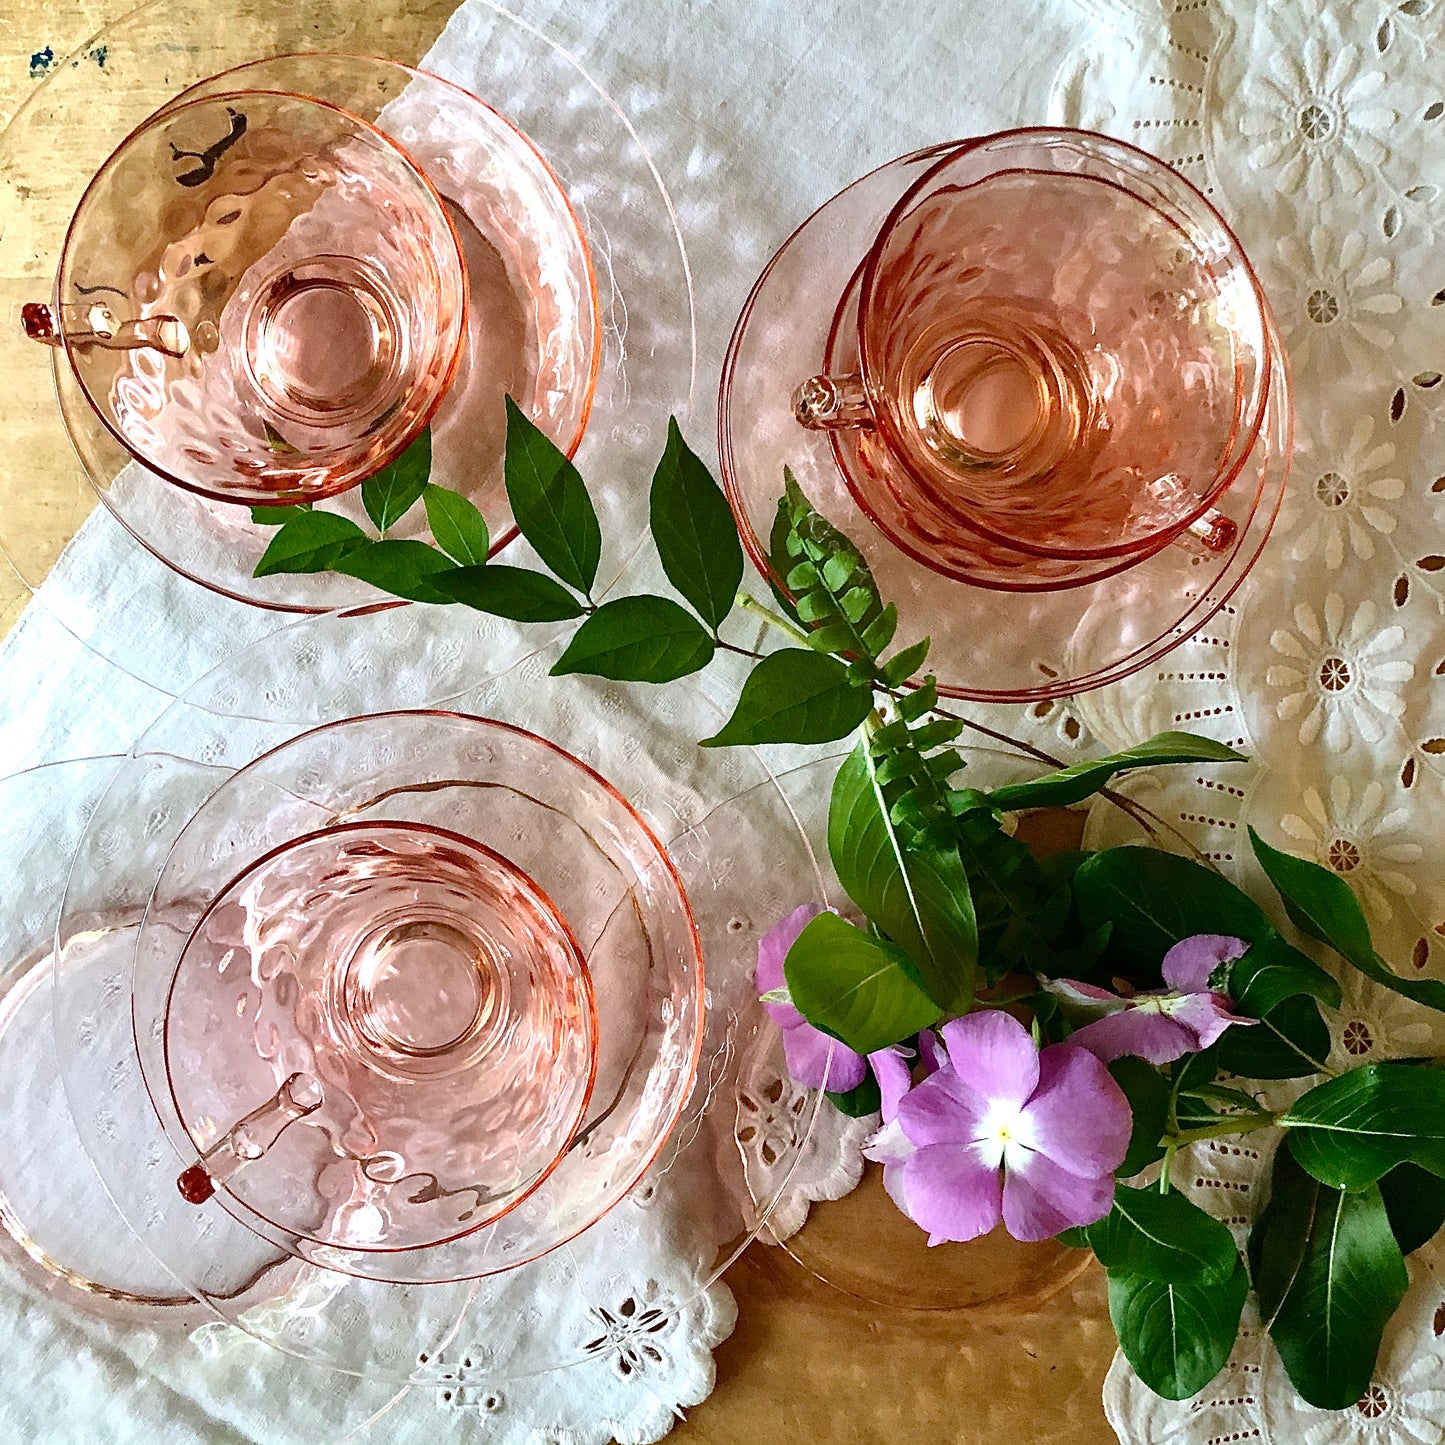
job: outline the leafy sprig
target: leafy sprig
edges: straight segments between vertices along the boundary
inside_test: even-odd
[[[1250,836],[1256,859],[1280,897],[1286,925],[1204,862],[1137,845],[1040,859],[1013,830],[1022,811],[1078,805],[1138,767],[1229,764],[1241,755],[1212,740],[1172,731],[1120,752],[989,791],[965,787],[957,739],[966,727],[1012,741],[942,707],[926,638],[898,640],[899,620],[857,545],[814,508],[789,472],[769,539],[771,605],[741,591],[744,558],[724,493],[673,422],[650,486],[649,527],[662,573],[677,595],[597,596],[604,542],[596,509],[577,467],[508,400],[505,481],[513,518],[542,567],[494,561],[487,523],[470,499],[432,483],[427,436],[361,488],[375,537],[347,518],[306,505],[255,509],[254,520],[277,529],[256,575],[338,570],[409,601],[457,604],[523,623],[577,623],[552,671],[658,684],[702,670],[722,650],[752,662],[728,721],[703,745],[822,744],[853,736],[829,800],[828,848],[837,876],[864,924],[823,912],[804,928],[785,958],[786,995],[810,1023],[863,1055],[896,1047],[976,1007],[1028,1007],[1040,1043],[1067,1040],[1071,1026],[1042,982],[1061,976],[1110,982],[1125,990],[1158,988],[1164,954],[1195,934],[1229,934],[1249,946],[1208,983],[1254,1026],[1229,1029],[1210,1047],[1162,1068],[1128,1056],[1109,1066],[1132,1111],[1133,1127],[1108,1214],[1060,1238],[1093,1251],[1108,1274],[1110,1313],[1125,1354],[1148,1386],[1174,1399],[1195,1395],[1225,1366],[1250,1289],[1299,1394],[1324,1409],[1351,1405],[1367,1387],[1385,1326],[1406,1289],[1404,1258],[1445,1224],[1445,1072],[1420,1059],[1335,1070],[1325,1015],[1342,1001],[1338,980],[1290,939],[1289,926],[1377,984],[1445,1013],[1445,982],[1398,976],[1375,950],[1361,905],[1340,876]],[[1172,1162],[1181,1148],[1267,1130],[1280,1131],[1269,1204],[1249,1233],[1243,1258],[1228,1227],[1172,1187]],[[737,611],[765,621],[782,644],[763,652],[724,634]],[[834,1102],[852,1116],[878,1108],[879,1088],[873,1075]],[[1258,1083],[1282,1078],[1306,1081],[1290,1108],[1266,1108]],[[435,545],[390,534],[421,504]]]
[[[361,486],[362,504],[378,535],[372,537],[348,518],[308,506],[254,509],[254,521],[279,527],[255,573],[339,571],[407,600],[457,604],[522,623],[581,621],[553,670],[557,674],[588,673],[622,681],[666,682],[702,669],[722,644],[718,630],[736,603],[743,567],[742,548],[723,492],[673,423],[652,483],[650,521],[663,570],[689,607],[667,597],[646,595],[598,601],[594,594],[604,548],[600,522],[586,485],[573,462],[508,398],[506,402],[505,489],[515,524],[546,570],[490,561],[490,532],[481,511],[466,496],[431,482],[431,439],[425,431],[403,455]],[[388,535],[421,502],[436,545]]]

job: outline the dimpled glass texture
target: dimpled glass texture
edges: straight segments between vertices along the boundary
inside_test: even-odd
[[[702,1026],[702,964],[690,910],[671,862],[639,816],[605,781],[559,748],[515,727],[457,714],[391,713],[327,725],[282,744],[202,797],[162,865],[136,938],[132,1010],[145,1092],[176,1152],[177,1188],[203,1206],[213,1199],[248,1230],[318,1265],[388,1281],[464,1278],[518,1265],[577,1235],[626,1194],[662,1147],[692,1088]]]
[[[869,425],[835,433],[836,456],[859,505],[901,546],[938,571],[986,586],[1071,586],[1140,560],[1194,523],[1241,471],[1259,435],[1271,381],[1266,314],[1258,283],[1234,237],[1203,196],[1167,166],[1123,143],[1083,133],[1023,130],[959,146],[928,170],[896,205],[837,314],[827,361],[828,372],[858,371],[869,403]]]
[[[255,504],[319,499],[348,490],[397,456],[436,410],[457,369],[467,322],[467,275],[457,234],[438,193],[404,150],[364,119],[317,99],[266,91],[238,91],[177,104],[143,123],[112,155],[81,198],[66,239],[56,283],[55,326],[86,400],[118,442],[160,477],[212,499]]]

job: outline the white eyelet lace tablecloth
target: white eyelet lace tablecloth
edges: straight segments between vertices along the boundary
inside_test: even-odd
[[[1400,972],[1445,976],[1445,408],[1445,3],[1423,0],[1084,0],[1098,28],[1057,74],[1052,118],[1115,133],[1166,157],[1209,194],[1235,226],[1272,299],[1291,359],[1297,408],[1295,472],[1270,547],[1226,616],[1160,664],[1110,693],[1079,700],[1078,715],[1100,742],[1112,745],[1178,725],[1230,740],[1254,759],[1209,786],[1144,784],[1183,832],[1267,900],[1269,891],[1248,863],[1247,827],[1342,874],[1363,898],[1379,948]],[[1445,1437],[1445,1251],[1437,1241],[1410,1258],[1411,1292],[1388,1330],[1372,1386],[1352,1409],[1317,1411],[1297,1399],[1258,1320],[1242,1334],[1226,1371],[1193,1402],[1155,1399],[1118,1356],[1104,1391],[1109,1419],[1124,1442],[1267,1442],[1271,1445],[1435,1444]],[[1333,1030],[1340,1063],[1445,1051],[1445,1019],[1353,976]],[[1199,1203],[1243,1232],[1258,1214],[1276,1140],[1259,1135],[1197,1148],[1178,1176]]]
[[[1117,690],[989,719],[1067,758],[1179,726],[1237,742],[1255,761],[1211,784],[1141,780],[1134,787],[1227,868],[1239,863],[1246,824],[1337,869],[1361,889],[1383,950],[1397,967],[1445,976],[1445,263],[1438,241],[1445,208],[1445,0],[956,0],[948,6],[825,0],[804,7],[761,0],[527,0],[514,8],[577,54],[633,117],[678,205],[698,288],[701,407],[688,432],[705,449],[714,387],[731,324],[758,270],[797,222],[849,180],[891,157],[940,139],[1048,120],[1107,130],[1162,155],[1207,191],[1236,227],[1273,300],[1294,366],[1300,436],[1296,471],[1276,533],[1248,586],[1205,634]],[[646,1283],[699,1268],[678,1233],[641,1224],[628,1239],[629,1258],[599,1262],[592,1308],[600,1347],[592,1364],[493,1390],[462,1358],[447,1385],[407,1395],[373,1423],[356,1384],[316,1374],[214,1331],[182,1353],[152,1338],[71,1323],[0,1287],[0,1438],[41,1442],[292,1442],[324,1440],[651,1441],[712,1388],[711,1350],[732,1328],[732,1298],[718,1285],[644,1347],[606,1345],[650,1300]],[[1124,1442],[1436,1442],[1445,1437],[1445,1255],[1429,1246],[1411,1259],[1412,1291],[1387,1337],[1375,1385],[1355,1409],[1330,1415],[1300,1406],[1257,1330],[1243,1336],[1226,1373],[1195,1402],[1159,1402],[1117,1360],[1105,1390],[1108,1416]],[[35,606],[0,648],[0,752],[9,767],[127,747],[168,700],[87,653]],[[1349,984],[1336,1047],[1353,1060],[1445,1048],[1437,1020],[1367,985]],[[1201,1148],[1181,1176],[1205,1206],[1242,1229],[1253,1216],[1272,1143]],[[192,655],[207,594],[169,579],[153,579],[125,599],[153,627],[152,656],[173,656],[177,687],[214,659]],[[102,514],[89,522],[46,586],[99,591],[139,575],[133,547]],[[830,1133],[779,1228],[801,1225],[809,1199],[846,1190],[856,1168],[856,1129]],[[465,4],[434,51],[431,66],[487,94]],[[760,1103],[759,1132],[787,1128],[787,1094]]]

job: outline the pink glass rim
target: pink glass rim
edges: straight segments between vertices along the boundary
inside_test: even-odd
[[[244,878],[296,846],[328,835],[335,830],[323,829],[291,839],[255,859],[221,890],[201,915],[181,951],[182,957],[210,918],[216,906]],[[565,1144],[537,1177],[495,1214],[449,1236],[432,1241],[430,1247],[441,1247],[496,1223],[539,1189],[561,1163],[567,1151]],[[564,934],[570,951],[583,965],[579,973],[592,1021],[592,1033],[596,1034],[596,1005],[590,970],[570,926],[535,879],[526,879]],[[179,979],[179,966],[168,987],[162,1046],[168,1087],[175,1116],[198,1155],[204,1153],[185,1117],[177,1091],[170,1053],[170,1008]],[[218,1181],[215,1198],[243,1225],[248,1215],[258,1218],[280,1232],[293,1232],[292,1225],[270,1218],[264,1211],[236,1197],[226,1181]],[[500,863],[508,861],[487,845],[431,824],[407,823],[407,829],[441,839],[455,841]],[[592,1098],[596,1078],[597,1058],[594,1047],[584,1091],[572,1124],[573,1134],[581,1126]],[[352,1245],[347,1247],[367,1254],[410,1253],[417,1245]],[[345,826],[351,831],[380,830],[397,827],[392,821],[363,821]],[[324,1246],[329,1242],[310,1235],[298,1236]],[[149,1079],[145,1079],[145,1088],[150,1092]]]
[[[397,153],[432,198],[447,227],[458,261],[462,282],[462,299],[457,343],[435,395],[415,423],[376,459],[377,472],[400,455],[430,422],[446,396],[460,363],[466,336],[466,319],[469,307],[469,283],[460,237],[440,194],[410,154],[403,147],[372,124],[332,103],[296,92],[258,89],[247,92],[225,92],[171,103],[144,119],[117,145],[82,194],[66,232],[57,269],[57,288],[81,213],[111,162],[145,131],[175,110],[247,94],[295,100],[336,112],[372,134]],[[72,357],[70,342],[61,328],[64,354],[88,404],[116,442],[145,468],[182,489],[230,505],[251,505],[237,502],[235,497],[197,485],[172,473],[148,459],[139,458],[94,399]],[[312,500],[321,500],[356,488],[364,478],[312,492]]]
[[[464,87],[437,74],[381,55],[359,54],[331,51],[293,51],[232,67],[196,83],[184,91],[163,109],[185,102],[185,97],[213,83],[273,62],[292,60],[322,60],[369,61],[389,65],[424,80],[442,85],[471,102],[481,106],[518,137],[535,156],[563,200],[574,228],[585,269],[593,314],[598,323],[594,329],[592,354],[582,410],[574,433],[560,449],[572,460],[581,444],[590,417],[601,367],[603,338],[600,296],[593,258],[581,220],[567,190],[548,159],[532,138],[497,108]],[[493,536],[488,555],[495,556],[521,534],[513,522]],[[409,605],[400,598],[394,605]],[[418,170],[423,169],[408,155]]]
[[[1249,282],[1265,331],[1270,311],[1261,283],[1240,242],[1217,209],[1183,174],[1144,150],[1105,134],[1078,128],[1035,126],[1014,128],[931,147],[926,153],[937,153],[936,159],[909,187],[889,211],[860,266],[859,293],[855,326],[860,370],[869,398],[872,417],[898,464],[913,473],[887,408],[877,404],[873,380],[878,368],[867,338],[867,320],[886,241],[899,221],[942,171],[960,158],[987,147],[1024,141],[1083,140],[1117,149],[1171,178],[1227,237]],[[1259,436],[1268,408],[1272,368],[1265,364],[1251,414],[1242,424],[1245,442],[1229,465],[1220,471],[1195,507],[1181,520],[1144,541],[1074,549],[1065,554],[1030,544],[1028,540],[992,529],[983,517],[959,515],[958,522],[995,542],[1018,551],[1046,557],[1065,555],[1081,559],[1122,558],[1118,567],[1089,576],[1089,581],[1098,581],[1141,560],[1188,529],[1240,475]],[[843,325],[849,286],[839,300],[823,364],[826,372]],[[860,506],[904,551],[931,566],[935,564],[903,543],[877,518],[857,489],[849,486]],[[1058,583],[980,583],[960,575],[960,579],[1004,591],[1054,590]],[[848,478],[837,438],[833,439],[834,460]]]
[[[423,708],[390,711],[345,718],[307,729],[262,752],[232,776],[239,776],[302,741],[359,722],[379,722],[398,717],[436,718],[472,724],[501,732],[547,749],[582,773],[628,815],[662,866],[679,902],[697,978],[692,990],[700,1001],[706,997],[706,967],[696,920],[679,871],[656,832],[627,798],[594,768],[549,739],[529,729],[497,719],[447,709]],[[653,1148],[639,1164],[625,1187],[617,1192],[613,1205],[566,1236],[548,1245],[549,1252],[566,1244],[591,1227],[628,1196],[660,1156],[685,1108],[700,1064],[704,1039],[705,1007],[700,1007],[686,1062],[687,1088],[678,1090],[678,1099]],[[247,1215],[285,1233],[290,1226],[279,1225],[237,1198],[221,1183],[213,1197],[228,1212],[248,1229]],[[456,1241],[497,1222],[539,1188],[561,1162],[565,1149],[527,1192],[490,1220],[433,1243],[432,1248]],[[141,1070],[142,1082],[164,1131],[164,1120],[145,1070]],[[369,1254],[410,1253],[414,1245],[361,1251]],[[132,1011],[132,1029],[136,1050],[140,1053],[139,1022]],[[268,858],[293,845],[293,841],[267,853]],[[584,970],[588,995],[592,998],[591,976]],[[589,1081],[587,1093],[589,1102],[593,1083]],[[481,846],[473,840],[466,840],[471,847]]]

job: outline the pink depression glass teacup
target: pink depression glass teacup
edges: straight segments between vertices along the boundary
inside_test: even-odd
[[[952,146],[901,196],[838,305],[821,374],[801,382],[793,411],[804,426],[831,430],[835,459],[856,501],[897,545],[938,572],[985,586],[1035,588],[1079,585],[1141,560],[1176,538],[1215,552],[1231,547],[1238,529],[1212,505],[1241,471],[1260,433],[1271,381],[1268,311],[1261,289],[1235,237],[1206,199],[1168,165],[1122,142],[1088,132],[1036,128],[1012,131]]]
[[[176,1188],[190,1204],[221,1207],[251,1233],[325,1268],[396,1283],[460,1279],[516,1267],[575,1237],[631,1192],[663,1148],[692,1092],[703,1041],[704,963],[691,909],[674,863],[641,815],[600,774],[541,736],[495,720],[434,710],[346,718],[298,735],[234,773],[201,802],[169,847],[136,939],[131,1004],[136,1049],[149,1103],[177,1152]]]
[[[248,504],[318,500],[353,487],[400,454],[436,411],[458,366],[466,328],[468,285],[460,243],[440,196],[409,156],[371,123],[326,102],[278,91],[239,91],[176,104],[145,121],[107,160],[82,197],[64,243],[53,304],[32,303],[23,310],[28,335],[63,348],[88,403],[134,458],[170,482],[217,500]]]

